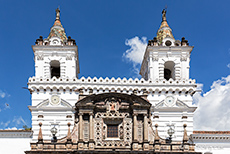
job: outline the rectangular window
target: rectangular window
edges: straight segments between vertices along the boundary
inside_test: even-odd
[[[118,137],[118,125],[107,125],[107,137]]]

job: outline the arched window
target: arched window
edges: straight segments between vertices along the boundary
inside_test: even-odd
[[[167,61],[166,63],[165,61],[164,68],[164,78],[167,80],[171,79],[169,78],[175,79],[175,68],[174,70],[175,63],[172,61]]]
[[[57,78],[61,77],[60,76],[60,62],[55,60],[50,62],[50,66],[51,78],[53,78],[55,76]]]

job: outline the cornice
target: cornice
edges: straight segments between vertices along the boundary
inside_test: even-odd
[[[156,93],[165,92],[169,92],[169,91],[173,92],[177,91],[178,92],[183,92],[191,94],[195,93],[196,89],[196,85],[195,80],[190,79],[188,80],[168,80],[155,81],[140,79],[134,79],[128,78],[130,79],[122,78],[124,79],[119,78],[115,79],[115,78],[108,79],[110,78],[95,78],[97,77],[92,78],[88,77],[88,78],[83,77],[79,79],[75,78],[71,79],[67,78],[55,78],[55,77],[51,79],[49,78],[40,78],[30,77],[28,83],[28,87],[32,92],[37,90],[38,89],[66,89],[77,90],[82,89],[103,90],[107,90],[115,92],[116,91],[137,91],[137,93],[143,91],[147,91],[148,93],[153,92],[158,92]]]
[[[196,107],[187,107],[189,108],[181,107],[164,107],[160,108],[154,108],[153,107],[152,112],[161,112],[159,111],[163,112],[161,111],[169,112],[167,111],[172,112],[184,112],[185,111],[189,112],[193,112],[198,108]]]
[[[69,51],[74,50],[76,53],[78,48],[77,46],[39,46],[33,45],[32,48],[34,52],[37,51]]]
[[[54,106],[50,107],[42,107],[38,108],[35,106],[28,106],[29,110],[32,111],[41,111],[39,110],[48,111],[68,111],[71,109],[68,107],[52,107]],[[75,111],[74,107],[72,107],[71,110],[74,111]]]
[[[191,134],[191,137],[194,142],[200,141],[205,142],[229,142],[230,144],[230,131],[193,131],[193,134]]]
[[[33,133],[33,131],[29,130],[30,131],[24,130],[0,130],[0,138],[31,138]]]

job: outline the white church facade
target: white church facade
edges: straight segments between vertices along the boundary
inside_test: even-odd
[[[131,124],[130,131],[127,131],[128,136],[124,139],[124,143],[119,143],[122,147],[126,141],[126,148],[135,149],[134,143],[128,143],[129,140],[138,140],[136,149],[149,149],[150,143],[146,143],[146,147],[141,147],[144,141],[149,142],[153,142],[156,135],[154,131],[150,132],[148,126],[155,130],[155,125],[158,126],[158,130],[159,136],[163,139],[169,138],[168,129],[173,131],[170,137],[175,142],[183,141],[185,128],[189,136],[193,131],[193,115],[196,108],[192,103],[192,96],[196,91],[196,81],[189,78],[189,67],[190,55],[193,47],[189,46],[187,42],[183,37],[181,41],[174,39],[171,28],[168,25],[166,18],[166,10],[162,11],[162,22],[160,28],[157,33],[157,37],[149,41],[142,64],[140,72],[142,79],[110,78],[78,78],[79,66],[78,48],[74,40],[66,36],[65,31],[60,20],[60,10],[57,9],[55,22],[47,39],[39,38],[33,47],[35,64],[35,76],[28,79],[28,87],[32,96],[32,104],[29,108],[32,115],[32,128],[33,132],[32,145],[38,141],[40,129],[42,132],[42,140],[48,140],[52,139],[51,128],[57,129],[56,138],[64,138],[68,132],[68,126],[71,132],[77,127],[79,141],[82,140],[82,144],[78,143],[78,149],[90,149],[89,145],[94,147],[93,149],[104,147],[108,145],[106,140],[110,140],[109,133],[110,129],[115,129],[115,133],[120,133],[126,126],[128,117],[120,115],[119,120],[110,126],[111,121],[115,121],[99,112],[94,110],[102,110],[99,104],[95,103],[95,100],[91,102],[94,106],[79,107],[77,102],[92,97],[105,98],[103,106],[107,106],[110,101],[115,103],[114,113],[129,112],[130,116]],[[96,115],[105,116],[102,120],[105,128],[101,127],[96,129],[106,129],[101,135],[95,131],[97,118]],[[135,100],[141,98],[145,100],[145,103],[141,101],[138,108],[132,103],[132,107],[128,107],[130,105],[127,97]],[[112,147],[116,145],[115,141],[111,138]],[[84,145],[91,140],[95,143]],[[101,138],[105,132],[108,134]],[[115,118],[112,112],[111,110],[111,116]],[[97,141],[93,140],[97,136]],[[108,98],[104,97],[108,94]],[[145,108],[146,105],[150,107]],[[127,111],[123,110],[127,108]],[[149,135],[153,133],[153,136]]]
[[[32,117],[32,129],[33,133],[30,141],[31,149],[25,149],[27,154],[48,152],[53,153],[57,152],[62,153],[86,153],[90,151],[92,153],[108,153],[112,152],[123,153],[140,153],[144,152],[155,153],[191,153],[208,152],[207,150],[196,148],[196,141],[200,147],[208,141],[198,141],[199,137],[203,132],[198,132],[194,133],[193,126],[193,115],[197,108],[193,103],[193,96],[198,88],[195,80],[189,77],[190,61],[190,56],[193,49],[183,37],[180,41],[175,39],[166,19],[166,9],[162,13],[162,21],[156,37],[148,42],[140,70],[141,79],[123,78],[86,78],[84,77],[78,78],[79,70],[79,63],[78,48],[74,39],[66,36],[65,30],[61,23],[60,16],[60,10],[56,9],[56,19],[47,38],[39,37],[33,47],[35,66],[35,76],[29,78],[28,83],[28,88],[31,94],[31,104],[29,107]],[[225,143],[227,145],[230,141],[226,136]],[[228,137],[230,132],[225,133]]]
[[[157,37],[153,40],[150,40],[145,53],[140,72],[142,79],[110,78],[78,78],[79,68],[79,64],[78,49],[73,39],[67,38],[63,27],[60,22],[59,11],[57,15],[55,22],[47,39],[39,38],[33,47],[35,64],[35,76],[28,79],[28,87],[31,92],[32,103],[29,108],[32,115],[32,119],[33,141],[37,140],[39,129],[39,123],[42,122],[43,136],[44,139],[50,139],[51,135],[50,130],[54,125],[58,130],[58,137],[62,137],[66,136],[68,128],[67,123],[71,122],[71,130],[74,125],[75,110],[74,112],[75,103],[83,97],[105,93],[113,93],[136,94],[134,95],[145,97],[151,105],[151,121],[153,125],[158,124],[159,135],[165,138],[168,137],[167,131],[171,126],[175,131],[172,137],[176,140],[182,140],[183,134],[183,125],[186,124],[188,135],[192,134],[193,128],[193,115],[196,108],[192,103],[192,96],[196,91],[196,85],[195,80],[189,78],[189,67],[190,55],[193,47],[188,45],[187,41],[183,37],[181,41],[175,40],[172,34],[172,31],[168,25],[166,19],[165,12],[163,12],[162,22],[160,28],[157,33]]]

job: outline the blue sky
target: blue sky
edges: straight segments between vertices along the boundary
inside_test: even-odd
[[[177,40],[185,37],[194,48],[192,52],[190,66],[190,76],[199,83],[203,84],[203,93],[207,93],[211,90],[210,86],[219,79],[226,77],[230,74],[230,70],[227,66],[230,62],[230,46],[229,42],[230,26],[230,11],[229,7],[230,1],[224,0],[220,1],[208,0],[179,1],[165,0],[158,1],[154,0],[68,0],[64,1],[58,0],[42,0],[38,1],[24,0],[9,0],[5,1],[1,0],[0,5],[0,66],[0,129],[16,127],[20,128],[25,124],[30,126],[31,120],[30,112],[27,107],[31,102],[29,92],[21,87],[27,87],[28,78],[34,75],[34,69],[33,52],[31,46],[40,35],[46,38],[55,19],[55,9],[60,6],[62,23],[66,31],[67,35],[75,39],[79,49],[80,76],[103,77],[124,77],[128,78],[137,76],[134,70],[132,61],[127,60],[123,55],[131,46],[124,44],[129,40],[136,37],[140,39],[145,36],[148,40],[154,38],[161,22],[161,11],[167,4],[167,19],[169,24],[173,31],[174,36]],[[226,85],[226,81],[221,84]]]

